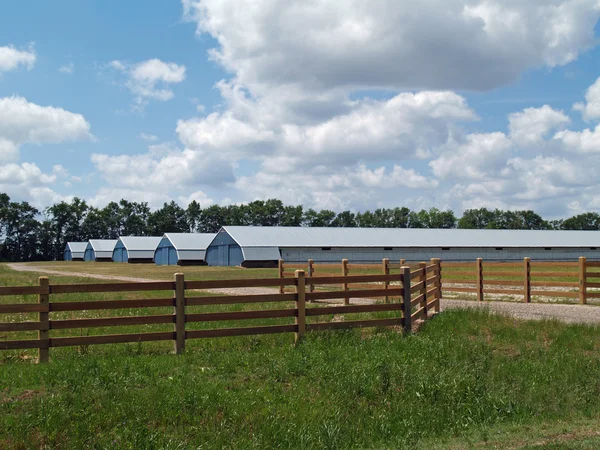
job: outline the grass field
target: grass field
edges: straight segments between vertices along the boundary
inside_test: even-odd
[[[160,449],[215,448],[482,448],[599,448],[600,440],[596,425],[600,415],[600,342],[598,338],[600,328],[547,321],[525,322],[480,311],[448,311],[426,323],[419,333],[406,337],[391,329],[378,329],[312,333],[296,348],[290,334],[187,341],[185,355],[171,355],[172,343],[122,344],[52,349],[50,364],[31,365],[33,352],[0,352],[0,448],[153,448]],[[0,264],[0,279],[4,285],[36,284],[38,273],[17,273]],[[215,277],[264,276],[261,270],[219,269]],[[116,294],[71,294],[68,300],[114,299]],[[89,282],[93,280],[50,276],[53,283]],[[161,295],[157,293],[122,293],[123,298]],[[36,301],[32,298],[7,297],[0,302]],[[201,280],[207,268],[192,268]],[[118,332],[140,331],[134,326]],[[94,332],[116,332],[112,329]]]

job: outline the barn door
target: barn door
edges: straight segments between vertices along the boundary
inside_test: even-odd
[[[229,246],[227,245],[221,245],[218,247],[219,251],[219,265],[222,266],[228,266],[229,264]]]

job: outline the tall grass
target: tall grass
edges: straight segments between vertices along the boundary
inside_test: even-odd
[[[489,430],[499,426],[520,426],[594,419],[600,414],[600,361],[598,327],[560,324],[556,322],[522,322],[481,311],[458,310],[446,312],[426,324],[418,334],[405,337],[391,330],[310,333],[298,347],[292,346],[290,336],[265,336],[189,341],[185,355],[176,356],[150,344],[101,346],[92,354],[66,353],[45,366],[20,362],[0,365],[0,448],[46,447],[51,448],[312,448],[411,448],[449,442],[456,437],[469,436],[476,440],[488,440]]]

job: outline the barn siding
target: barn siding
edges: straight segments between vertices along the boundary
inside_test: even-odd
[[[120,240],[116,245],[114,250],[113,253],[113,261],[116,262],[128,262],[128,254],[127,250],[124,246],[124,245]]]
[[[447,261],[473,261],[477,258],[483,258],[483,260],[512,261],[519,261],[526,257],[541,261],[546,260],[558,261],[563,260],[573,261],[582,256],[595,260],[600,259],[600,251],[587,248],[552,248],[548,250],[537,248],[504,248],[500,250],[493,248],[450,248],[446,250],[439,248],[394,248],[390,250],[367,248],[334,248],[330,250],[323,250],[319,248],[281,248],[282,257],[285,261],[294,262],[303,262],[311,258],[317,263],[338,262],[345,258],[352,262],[375,263],[381,262],[382,258],[388,258],[392,261],[403,259],[410,261],[426,261],[432,258],[440,258]]]
[[[85,251],[84,256],[84,261],[95,261],[95,254],[93,249],[90,244],[88,246]]]
[[[238,266],[242,264],[244,260],[241,248],[229,234],[223,231],[220,231],[207,249],[205,259],[209,266]]]
[[[178,260],[177,256],[177,252],[168,238],[164,237],[160,242],[156,250],[155,255],[155,263],[158,265],[176,265]]]

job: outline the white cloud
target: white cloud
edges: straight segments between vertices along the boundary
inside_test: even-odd
[[[580,102],[574,104],[573,109],[581,112],[584,120],[588,121],[596,119],[600,119],[600,77],[587,90],[585,96],[586,103]]]
[[[448,150],[438,158],[430,162],[434,175],[442,179],[483,179],[491,173],[500,172],[504,167],[513,147],[512,143],[503,133],[496,132],[492,133],[471,134],[466,137],[466,142],[456,145],[450,145]]]
[[[4,72],[10,71],[16,69],[20,66],[25,66],[28,70],[32,69],[36,61],[36,55],[32,44],[29,46],[28,50],[19,50],[10,45],[8,46],[0,46],[0,75]]]
[[[214,204],[214,200],[208,196],[205,192],[201,191],[197,191],[187,196],[179,196],[179,203],[184,207],[188,206],[193,200],[200,204],[201,207],[204,208]]]
[[[158,140],[158,137],[154,135],[150,134],[143,133],[139,133],[138,137],[143,140],[147,142],[154,142]]]
[[[570,119],[561,111],[554,110],[549,105],[545,105],[540,108],[526,108],[521,112],[509,114],[509,120],[510,138],[517,144],[523,146],[528,146],[542,143],[548,136],[551,131],[555,129],[566,125],[570,123]]]
[[[158,59],[154,58],[135,64],[129,64],[116,60],[112,61],[109,66],[118,71],[123,72],[126,76],[125,86],[131,91],[137,104],[142,106],[146,102],[151,99],[162,101],[168,101],[174,97],[174,93],[168,86],[180,83],[185,80],[186,74],[186,69],[184,65],[180,65],[170,62],[164,62]]]
[[[74,65],[72,62],[65,65],[62,65],[58,70],[59,72],[67,74],[72,74],[74,71]]]
[[[429,0],[421,3],[376,0],[366,3],[360,0],[346,0],[342,9],[336,0],[287,3],[274,0],[239,1],[235,0],[182,0],[185,18],[197,22],[197,33],[209,33],[220,45],[211,51],[211,57],[236,76],[237,81],[256,93],[263,87],[263,92],[274,86],[299,84],[306,90],[319,90],[342,86],[374,88],[379,87],[403,89],[489,89],[514,81],[525,70],[538,67],[564,65],[574,60],[582,52],[595,45],[594,26],[600,14],[600,6],[597,0],[551,0],[544,2],[481,0]]]
[[[573,151],[583,153],[600,153],[600,125],[597,125],[593,130],[587,129],[580,131],[565,130],[556,133],[554,137],[557,140],[562,141],[566,148]]]
[[[33,144],[57,143],[69,141],[94,139],[90,131],[90,125],[82,115],[70,112],[63,109],[50,106],[42,106],[29,102],[25,98],[15,96],[0,98],[0,160],[18,160],[18,149],[20,145],[28,143]]]

